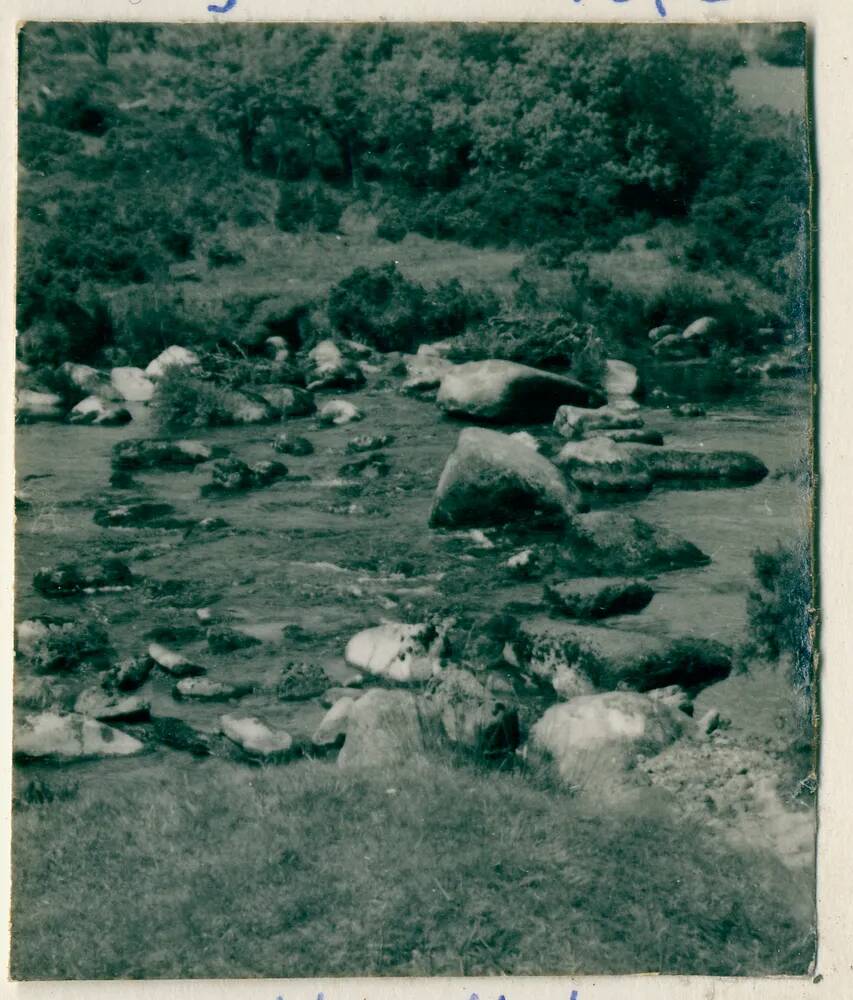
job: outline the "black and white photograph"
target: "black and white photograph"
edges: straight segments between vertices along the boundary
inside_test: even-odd
[[[815,155],[809,100],[810,36],[803,23],[154,23],[27,21],[18,30],[11,976],[14,980],[97,980],[624,975],[809,976],[815,964],[818,761],[816,492]]]

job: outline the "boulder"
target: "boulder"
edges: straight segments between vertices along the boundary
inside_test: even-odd
[[[155,386],[142,369],[135,367],[114,367],[110,373],[110,379],[113,386],[121,398],[129,402],[148,402],[154,394]]]
[[[421,395],[438,389],[444,376],[455,366],[437,354],[423,354],[419,351],[417,355],[403,355],[407,376],[401,387],[401,392],[408,395]]]
[[[126,408],[104,400],[99,396],[92,395],[77,403],[70,412],[69,421],[73,424],[79,424],[101,426],[121,426],[131,421],[132,417],[130,413]]]
[[[363,630],[351,638],[346,646],[345,657],[347,663],[363,673],[398,683],[411,683],[424,682],[441,671],[441,656],[444,646],[444,632],[426,624],[409,624],[387,623]]]
[[[707,565],[711,559],[695,545],[668,530],[621,512],[610,510],[601,510],[575,516],[566,535],[566,547],[562,557],[569,565],[600,574],[649,573]]]
[[[346,449],[347,453],[359,453],[373,451],[381,449],[391,444],[396,440],[393,434],[383,434],[381,435],[358,435],[352,438],[347,442]]]
[[[151,378],[160,378],[168,368],[173,366],[192,367],[200,365],[200,359],[195,352],[179,345],[172,345],[161,352],[156,358],[152,360],[146,368],[144,374]]]
[[[107,375],[94,367],[69,361],[62,364],[59,369],[69,380],[73,385],[87,394],[103,396],[111,399],[115,397],[115,392]]]
[[[115,756],[127,756],[141,752],[145,747],[140,741],[119,730],[78,714],[62,714],[55,712],[45,712],[27,716],[14,729],[14,756],[20,760],[54,760],[58,762]]]
[[[430,516],[430,526],[452,528],[502,523],[517,523],[546,527],[562,524],[580,505],[579,493],[567,484],[556,467],[536,451],[504,434],[481,428],[467,428],[460,434],[456,448],[446,462],[438,484]]]
[[[224,419],[230,423],[238,425],[250,425],[267,423],[277,419],[277,412],[264,396],[258,393],[245,390],[231,390],[223,395],[224,408],[227,415]]]
[[[148,656],[154,664],[158,666],[169,675],[180,678],[198,676],[206,673],[204,668],[187,660],[184,656],[158,643],[151,643],[148,648]]]
[[[99,688],[87,688],[80,693],[74,704],[74,711],[79,714],[105,722],[138,722],[148,720],[150,713],[150,703],[139,696],[130,696],[114,697]]]
[[[241,460],[230,457],[215,461],[212,471],[211,481],[203,486],[201,490],[203,496],[237,493],[268,486],[287,475],[289,470],[282,463],[274,461],[261,461],[250,466]]]
[[[174,508],[169,503],[152,502],[147,501],[135,504],[123,504],[106,508],[98,508],[93,515],[93,521],[101,527],[142,527],[163,528],[176,527],[183,523],[174,517]]]
[[[34,588],[42,595],[48,597],[65,597],[85,593],[104,591],[119,591],[129,589],[133,582],[133,577],[127,564],[115,557],[85,564],[75,563],[63,563],[52,569],[43,567],[34,576]]]
[[[541,559],[535,549],[530,547],[521,550],[510,556],[504,564],[505,569],[513,576],[519,579],[533,579],[542,573]]]
[[[155,662],[149,656],[145,655],[125,659],[116,664],[104,682],[106,688],[125,692],[135,690],[142,686],[147,681]]]
[[[28,656],[33,670],[40,674],[55,673],[69,673],[80,668],[105,669],[110,665],[111,651],[106,630],[99,622],[90,620],[48,621],[44,626],[44,631],[33,632],[30,642],[26,644],[29,649]],[[18,653],[23,652],[19,644]]]
[[[290,357],[290,349],[285,338],[277,335],[273,335],[266,338],[263,342],[263,348],[268,357],[277,362],[286,362]]]
[[[188,676],[179,680],[172,691],[173,697],[178,700],[191,700],[211,702],[219,702],[242,698],[252,692],[253,688],[251,684],[235,685],[214,681],[206,677]]]
[[[190,467],[210,460],[215,455],[215,451],[201,441],[188,440],[131,439],[118,442],[113,448],[112,463],[114,468],[124,470],[134,470],[182,467]]]
[[[631,692],[611,692],[602,694],[583,695],[550,707],[531,729],[529,744],[531,750],[553,761],[559,778],[576,792],[598,797],[607,790],[602,786],[614,780],[619,782],[634,768],[639,754],[655,754],[677,739],[682,733],[681,722],[668,707],[644,695]]]
[[[321,406],[318,415],[318,421],[322,424],[339,426],[352,422],[362,420],[364,415],[358,408],[348,401],[334,399],[328,401]]]
[[[321,705],[326,708],[330,708],[343,698],[349,698],[354,699],[360,696],[362,692],[360,689],[341,685],[327,689],[322,695],[319,700]],[[357,675],[360,681],[364,680],[363,675]]]
[[[650,341],[655,342],[669,336],[675,335],[679,332],[675,326],[667,324],[655,327],[649,331],[648,338]]]
[[[613,359],[607,359],[603,386],[608,402],[608,406],[618,409],[622,407],[630,407],[634,405],[633,397],[639,388],[639,376],[635,366],[625,361]]]
[[[586,491],[621,493],[636,493],[651,490],[652,478],[645,466],[630,450],[607,437],[601,436],[579,441],[568,441],[555,458],[555,464],[568,475],[576,486]]]
[[[717,334],[720,324],[714,317],[704,316],[690,323],[682,332],[682,336],[685,340],[702,339],[709,339],[713,337]]]
[[[15,418],[18,423],[30,423],[44,421],[61,421],[65,419],[66,407],[62,397],[54,393],[40,392],[24,389],[18,389],[16,396],[16,405]]]
[[[15,624],[15,650],[18,655],[32,656],[42,641],[49,635],[51,623],[38,619],[27,619]]]
[[[421,722],[414,696],[410,692],[377,688],[366,693],[351,706],[348,713],[346,739],[338,757],[338,766],[342,768],[365,767],[390,767],[407,762],[424,752]]]
[[[608,406],[597,410],[591,410],[569,405],[563,405],[558,408],[554,417],[553,425],[556,431],[564,437],[576,440],[593,431],[637,429],[643,427],[644,423],[643,419]]]
[[[526,431],[518,431],[509,435],[512,439],[517,441],[538,452],[540,448],[540,443],[533,435]]]
[[[287,732],[274,730],[257,717],[237,715],[221,715],[220,722],[220,730],[223,735],[234,743],[249,757],[264,760],[273,760],[286,757],[293,746],[293,739]]]
[[[277,698],[282,701],[300,701],[319,697],[327,690],[329,683],[329,678],[324,669],[318,664],[312,662],[292,661],[283,666],[276,690]]]
[[[258,393],[266,402],[276,417],[280,419],[284,419],[308,416],[316,412],[316,404],[312,393],[299,387],[287,385],[275,386],[263,386],[258,389]]]
[[[323,748],[336,745],[342,741],[346,734],[347,728],[347,721],[352,707],[356,700],[349,696],[343,696],[334,702],[324,717],[312,737],[312,742],[315,746]]]
[[[606,400],[602,393],[571,378],[504,360],[472,361],[456,366],[444,374],[437,397],[437,406],[449,415],[486,422],[530,424],[551,422],[557,407],[563,404],[592,407],[602,406]]]
[[[643,610],[654,597],[654,589],[645,582],[620,578],[580,578],[546,585],[544,593],[545,598],[555,610],[567,617],[592,620]]]
[[[343,389],[357,389],[365,383],[365,375],[357,363],[344,355],[336,343],[327,339],[320,342],[308,352],[308,390],[336,388]]]
[[[631,445],[630,453],[641,461],[655,481],[701,483],[707,486],[751,485],[760,481],[768,475],[768,469],[762,461],[750,453],[731,451],[704,451],[637,445]]]
[[[451,745],[462,748],[485,760],[495,760],[512,755],[520,744],[520,731],[518,711],[500,701],[469,671],[457,669],[447,669],[421,699],[419,706],[422,718],[429,720],[438,727],[442,735]]]
[[[303,457],[314,453],[314,447],[310,440],[304,437],[287,433],[283,433],[278,436],[273,443],[273,449],[278,453],[286,454],[298,457]]]

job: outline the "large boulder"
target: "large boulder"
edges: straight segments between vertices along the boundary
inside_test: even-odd
[[[90,395],[98,395],[111,400],[115,398],[116,393],[107,374],[91,366],[68,361],[63,363],[59,369],[75,387]]]
[[[570,566],[599,574],[651,573],[707,565],[711,559],[695,545],[666,529],[619,511],[600,510],[574,516],[567,532],[563,558]]]
[[[550,707],[531,729],[529,744],[531,750],[553,761],[560,780],[579,794],[597,797],[607,792],[606,785],[613,781],[621,782],[634,767],[639,754],[649,755],[657,753],[681,736],[682,723],[677,714],[667,706],[644,695],[631,692],[612,692],[601,694],[584,695]]]
[[[355,703],[355,699],[345,694],[333,703],[312,736],[312,743],[319,748],[325,748],[339,744],[345,736],[347,731],[347,724],[351,708]]]
[[[563,405],[558,408],[554,417],[553,424],[556,431],[566,438],[577,440],[592,431],[637,429],[643,427],[644,423],[642,418],[611,406],[603,407],[597,410],[592,410],[570,405]]]
[[[627,446],[632,455],[642,462],[655,481],[698,483],[709,486],[718,485],[722,486],[749,485],[759,482],[767,476],[769,470],[762,461],[750,453],[733,451],[703,451],[639,445]]]
[[[620,493],[636,493],[651,490],[652,477],[642,461],[626,448],[608,437],[600,436],[581,441],[568,441],[555,458],[555,464],[567,474],[575,485],[585,491]]]
[[[544,596],[551,606],[562,615],[571,618],[593,620],[642,610],[649,604],[655,594],[653,588],[643,581],[615,578],[581,578],[560,582],[556,582],[546,585]]]
[[[148,402],[152,397],[156,388],[153,382],[141,368],[128,366],[126,367],[116,367],[111,370],[110,377],[111,382],[116,391],[126,402]]]
[[[351,706],[348,713],[346,739],[338,757],[338,766],[342,768],[363,767],[390,767],[407,762],[423,753],[424,745],[420,717],[415,698],[411,692],[378,688],[366,693]]]
[[[345,659],[349,665],[366,674],[397,683],[414,683],[425,682],[441,671],[441,656],[444,646],[444,635],[441,630],[427,624],[388,623],[363,630],[350,639],[345,649]]]
[[[92,395],[87,397],[75,405],[70,412],[69,421],[73,424],[78,424],[100,426],[121,426],[131,421],[132,417],[130,413],[126,408],[103,399],[99,396]]]
[[[406,369],[406,377],[401,387],[401,392],[408,395],[420,395],[437,390],[445,376],[454,366],[451,362],[437,354],[422,353],[420,349],[416,355],[404,355],[402,359]]]
[[[562,404],[591,407],[603,406],[605,398],[602,393],[571,378],[504,360],[473,361],[456,366],[444,374],[437,397],[438,406],[449,415],[486,422],[527,424],[551,422],[556,410]]]
[[[146,368],[144,374],[151,378],[160,378],[168,368],[173,366],[188,367],[195,367],[200,365],[200,360],[197,354],[191,350],[178,345],[172,345],[161,352],[156,358],[152,360]]]
[[[312,390],[333,388],[342,389],[357,389],[365,383],[365,375],[356,361],[346,357],[335,342],[327,339],[320,342],[308,352],[308,389]]]
[[[460,434],[456,448],[447,460],[439,481],[430,517],[430,524],[435,527],[461,527],[486,524],[525,522],[530,525],[547,527],[562,524],[580,505],[579,493],[566,483],[556,467],[533,449],[507,435],[481,428],[467,428]]]
[[[45,421],[61,421],[65,419],[66,407],[62,397],[57,394],[48,392],[41,392],[25,389],[19,389],[16,395],[16,405],[15,418],[18,423],[29,423]]]
[[[54,712],[45,712],[26,716],[14,730],[14,755],[19,760],[51,760],[62,762],[113,756],[127,756],[141,752],[145,747],[140,741],[119,730],[75,713],[65,714]]]

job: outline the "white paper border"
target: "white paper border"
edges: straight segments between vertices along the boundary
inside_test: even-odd
[[[853,244],[853,198],[850,187],[853,164],[853,1],[841,0],[664,0],[668,16],[662,20],[652,0],[539,0],[536,4],[507,0],[401,0],[394,4],[379,0],[241,0],[225,15],[207,13],[207,0],[0,0],[0,369],[0,539],[5,570],[0,577],[0,633],[3,643],[0,760],[11,760],[13,450],[14,314],[13,278],[16,175],[15,137],[16,25],[26,20],[213,21],[472,21],[652,22],[664,29],[674,22],[799,21],[807,23],[810,37],[816,141],[819,296],[818,309],[820,470],[819,474],[821,599],[820,682],[822,737],[819,790],[818,957],[813,978],[733,978],[653,976],[407,979],[174,981],[51,983],[13,983],[1,981],[8,966],[8,939],[4,935],[0,955],[0,995],[38,1000],[85,1000],[89,998],[173,1000],[315,1000],[322,991],[325,1000],[469,1000],[474,993],[482,1000],[569,1000],[574,989],[578,1000],[791,1000],[816,997],[834,1000],[853,999],[853,728],[848,721],[853,702],[853,600],[848,586],[853,559],[853,477],[849,436],[853,341]],[[11,771],[0,766],[0,819],[6,834],[0,841],[0,886],[8,915]]]

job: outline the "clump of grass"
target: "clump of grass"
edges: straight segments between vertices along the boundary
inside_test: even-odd
[[[498,773],[422,760],[394,769],[340,771],[333,762],[311,761],[250,772],[227,761],[195,762],[192,774],[163,771],[161,765],[101,784],[88,782],[73,801],[54,801],[15,815],[12,968],[14,978],[57,978],[547,974],[652,972],[733,975],[805,972],[813,955],[810,891],[768,855],[731,851],[693,827],[664,815],[584,813],[570,796],[544,788],[515,773]]]
[[[166,432],[225,425],[231,422],[231,415],[228,403],[228,389],[196,374],[181,366],[169,366],[159,380],[151,404],[155,419],[162,431]]]

